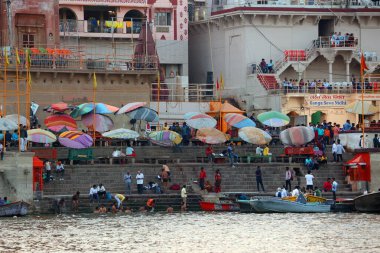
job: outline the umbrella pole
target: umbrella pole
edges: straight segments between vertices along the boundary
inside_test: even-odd
[[[367,148],[365,146],[365,131],[364,114],[364,70],[363,68],[364,66],[361,66],[361,74],[360,72],[361,80],[361,94],[362,112],[362,116],[361,114],[362,120],[362,135],[363,137],[362,142],[363,140],[362,146],[363,148]],[[361,60],[361,65],[362,65],[362,61]],[[364,53],[362,52],[361,52],[362,54]]]
[[[21,134],[20,119],[20,98],[19,81],[19,65],[16,59],[16,87],[17,101],[17,105],[18,123],[18,147],[19,153],[21,150],[21,139],[20,132]],[[26,85],[27,87],[28,85],[28,80]],[[27,72],[28,74],[28,71]]]

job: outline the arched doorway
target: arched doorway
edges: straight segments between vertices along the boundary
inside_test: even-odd
[[[123,20],[124,21],[126,22],[126,32],[129,33],[140,33],[142,23],[145,19],[145,17],[143,13],[137,10],[130,10],[124,15]]]
[[[60,22],[59,29],[60,27],[60,32],[76,32],[77,30],[77,17],[75,13],[75,12],[68,8],[62,8],[60,9],[59,10],[59,18]]]
[[[314,126],[315,125],[319,124],[323,122],[323,120],[326,120],[326,113],[324,113],[321,111],[316,111],[315,113],[311,114],[311,122]]]

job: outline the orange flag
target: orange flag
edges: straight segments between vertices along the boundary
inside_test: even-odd
[[[216,89],[219,90],[220,89],[220,85],[217,77],[216,84]]]
[[[366,64],[364,55],[362,52],[361,57],[361,64],[360,62],[361,69],[361,73],[364,73],[364,71],[369,69]]]

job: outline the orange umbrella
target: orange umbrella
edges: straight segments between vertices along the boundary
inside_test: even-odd
[[[201,141],[208,144],[217,144],[224,143],[229,139],[227,135],[224,133],[214,128],[202,128],[197,131],[196,138]]]

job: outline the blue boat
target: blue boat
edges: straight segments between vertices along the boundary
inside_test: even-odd
[[[17,201],[19,202],[14,202],[9,204],[1,205],[0,208],[0,217],[6,217],[21,216],[25,216],[28,212],[29,204],[23,201]]]

